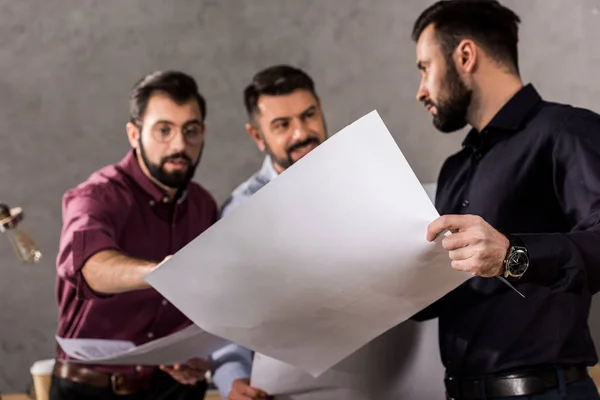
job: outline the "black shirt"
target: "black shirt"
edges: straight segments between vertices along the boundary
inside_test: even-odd
[[[440,172],[436,196],[436,207],[440,214],[477,214],[503,234],[513,234],[522,239],[529,253],[530,265],[525,275],[513,283],[526,298],[521,297],[496,278],[474,277],[413,318],[420,320],[439,316],[441,358],[450,376],[473,377],[534,366],[553,364],[596,364],[597,357],[588,326],[591,297],[600,288],[600,116],[588,110],[543,101],[533,86],[527,85],[520,90],[497,114],[481,133],[473,129],[466,137],[461,151],[447,159]]]

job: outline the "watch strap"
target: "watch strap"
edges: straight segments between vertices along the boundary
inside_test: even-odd
[[[508,239],[510,244],[509,247],[509,253],[510,251],[510,247],[521,247],[525,248],[525,245],[521,238],[517,236],[513,235],[506,235],[506,236]]]

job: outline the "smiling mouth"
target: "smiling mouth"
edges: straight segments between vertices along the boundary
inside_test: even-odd
[[[303,144],[305,145],[295,147],[291,152],[291,154],[298,155],[301,157],[307,154],[315,148],[316,148],[318,144],[314,142],[309,142],[311,143]]]

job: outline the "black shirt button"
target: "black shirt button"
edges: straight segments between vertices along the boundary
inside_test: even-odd
[[[474,156],[476,160],[480,160],[482,158],[482,154],[478,152],[474,154]]]
[[[467,207],[469,205],[469,201],[468,200],[464,200],[462,203],[462,207]]]

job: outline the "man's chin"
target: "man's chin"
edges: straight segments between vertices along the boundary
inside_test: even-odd
[[[296,155],[292,156],[291,159],[293,163],[295,163],[308,154],[308,152],[304,153],[303,153]]]
[[[168,182],[163,182],[164,185],[172,189],[178,190],[186,188],[189,182],[190,181],[166,181]]]
[[[163,173],[161,177],[157,178],[162,184],[170,188],[175,189],[180,189],[185,188],[191,179],[187,177],[187,173],[183,173],[175,172],[177,173],[168,172],[163,170]]]
[[[435,118],[434,117],[433,122],[434,127],[442,133],[448,134],[451,133],[458,131],[464,128],[467,124],[467,122],[445,122],[440,121]]]

